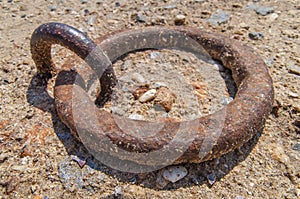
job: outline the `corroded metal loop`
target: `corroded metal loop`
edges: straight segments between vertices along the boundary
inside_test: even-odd
[[[116,85],[116,78],[110,61],[107,57],[101,50],[97,48],[97,44],[92,41],[89,37],[82,32],[72,27],[65,24],[51,22],[53,23],[49,23],[43,24],[36,29],[33,33],[31,39],[31,51],[32,57],[36,65],[38,72],[47,78],[51,78],[56,72],[56,69],[51,57],[51,46],[55,44],[61,45],[69,49],[74,52],[80,57],[85,60],[96,73],[100,79],[101,87],[101,93],[99,96],[99,101],[103,100],[109,96],[111,92],[111,88]]]
[[[122,130],[115,121],[116,117],[102,109],[97,109],[82,86],[71,84],[68,78],[64,78],[61,73],[57,79],[55,90],[55,102],[58,113],[61,119],[78,139],[82,139],[79,130],[90,139],[102,140],[107,138],[116,146],[123,150],[137,154],[144,154],[160,150],[180,150],[184,149],[179,157],[171,163],[193,162],[197,163],[218,157],[233,150],[242,145],[263,128],[264,123],[272,108],[274,94],[271,77],[263,60],[249,47],[227,37],[218,34],[206,32],[197,29],[189,28],[165,27],[148,27],[142,29],[118,31],[99,39],[98,47],[102,49],[112,62],[122,55],[135,50],[154,48],[173,48],[177,46],[181,49],[191,52],[201,52],[204,58],[208,55],[217,60],[221,61],[227,68],[231,69],[234,80],[238,88],[235,99],[222,109],[210,115],[189,121],[180,122],[167,119],[158,123],[162,123],[165,127],[155,135],[139,137]],[[205,148],[205,139],[216,136],[210,129],[212,123],[217,123],[221,117],[225,117],[221,128],[221,132],[212,144],[213,148]],[[118,155],[117,150],[95,144],[89,147],[93,151],[100,151],[114,157]],[[125,117],[124,122],[131,123],[136,126],[146,126],[150,127],[156,123],[144,121],[131,121]],[[185,126],[185,135],[181,135],[169,148],[164,147],[176,138],[176,131],[179,126]],[[67,63],[69,67],[76,66],[80,61],[74,57]],[[149,164],[137,158],[127,156],[130,160],[140,164]],[[191,46],[184,42],[183,38],[194,41],[197,45]],[[184,146],[184,140],[191,140],[190,145]],[[203,151],[208,152],[202,157],[198,154]],[[89,116],[94,111],[96,119]],[[82,120],[77,121],[78,114],[82,116]],[[80,110],[74,115],[74,108]]]

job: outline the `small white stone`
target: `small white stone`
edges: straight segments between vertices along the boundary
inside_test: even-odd
[[[213,65],[218,71],[223,72],[225,72],[225,69],[223,65],[221,64],[215,64]]]
[[[186,16],[181,14],[180,14],[176,16],[175,19],[175,25],[181,25],[185,23]]]
[[[153,59],[155,59],[160,56],[160,53],[158,52],[151,52],[150,54],[150,58]]]
[[[119,197],[123,195],[123,192],[121,187],[120,186],[116,186],[114,191],[114,195],[115,197]]]
[[[244,29],[248,30],[250,28],[248,24],[244,23],[240,23],[239,26]]]
[[[223,96],[221,99],[221,104],[225,106],[226,105],[228,105],[232,100],[233,102],[233,98],[231,97],[227,97]]]
[[[184,21],[186,17],[184,16],[186,15],[178,14],[180,15],[176,15],[175,20],[177,20]]]
[[[291,97],[294,98],[298,98],[299,96],[299,94],[291,91],[287,94]]]
[[[132,113],[134,114],[129,115],[129,119],[136,120],[145,120],[144,116],[138,114]]]
[[[274,13],[273,13],[269,15],[269,17],[268,21],[271,22],[275,21],[279,16],[278,14]]]
[[[96,21],[97,21],[98,15],[97,14],[93,14],[88,20],[88,22],[87,20],[88,25],[92,26],[95,25]]]
[[[163,171],[163,175],[164,179],[165,179],[173,183],[174,183],[185,177],[188,173],[187,169],[185,167],[181,166],[171,166],[169,167]]]
[[[295,74],[296,75],[300,75],[300,67],[293,65],[288,67],[289,72]]]
[[[156,92],[156,90],[154,89],[150,89],[150,90],[146,92],[142,95],[140,96],[139,101],[142,103],[150,101],[155,98]]]
[[[214,69],[215,69],[221,72],[225,72],[225,68],[222,63],[221,63],[218,61],[212,60],[211,63],[213,65]]]
[[[157,89],[162,87],[166,87],[168,86],[164,83],[162,82],[156,82],[150,87]]]
[[[28,165],[14,165],[13,167],[12,165],[12,170],[19,171],[21,172],[28,171]]]

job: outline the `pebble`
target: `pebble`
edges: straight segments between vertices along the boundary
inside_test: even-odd
[[[146,80],[145,79],[141,74],[137,73],[133,73],[131,77],[131,79],[137,83],[145,83]]]
[[[235,199],[245,199],[245,197],[241,196],[236,196]]]
[[[151,52],[150,54],[150,58],[153,59],[155,59],[159,57],[160,53],[158,52]]]
[[[81,0],[82,5],[83,4],[85,4],[89,1],[87,0]]]
[[[121,197],[123,194],[122,188],[120,186],[116,186],[114,192],[114,196],[117,197]]]
[[[127,118],[134,120],[145,120],[144,116],[139,114],[134,114],[136,113],[129,115],[129,117]]]
[[[186,16],[181,14],[178,15],[177,14],[174,21],[175,25],[183,25],[185,22]]]
[[[289,94],[288,95],[293,98],[298,98],[299,96],[299,94],[291,91],[287,93]]]
[[[98,14],[94,14],[90,16],[87,22],[87,23],[89,26],[93,26],[96,22],[98,17]]]
[[[21,164],[24,165],[29,164],[29,160],[27,155],[26,157],[21,158]]]
[[[209,19],[207,20],[210,24],[215,26],[218,25],[225,23],[227,23],[229,19],[229,15],[225,12],[221,10],[217,10],[217,12],[211,15]]]
[[[215,62],[213,65],[217,70],[221,72],[225,72],[225,67],[220,63]]]
[[[154,101],[155,103],[161,106],[168,112],[171,110],[172,106],[175,101],[176,97],[176,95],[167,88],[165,87],[160,87],[162,88],[158,89],[157,94]]]
[[[147,21],[147,17],[145,15],[141,14],[137,14],[136,17],[136,21],[141,22],[146,22]]]
[[[300,67],[298,66],[292,65],[288,67],[289,74],[290,73],[297,75],[300,75]]]
[[[258,6],[255,8],[256,13],[263,16],[270,14],[274,12],[274,8],[272,7]]]
[[[296,143],[293,147],[292,149],[296,151],[300,151],[300,143]]]
[[[176,8],[176,5],[168,5],[164,6],[164,9],[172,9]]]
[[[247,24],[242,22],[242,23],[239,24],[240,27],[247,30],[251,27]]]
[[[207,177],[208,182],[211,186],[212,185],[215,183],[216,179],[215,174],[211,173],[213,174],[209,174]]]
[[[23,172],[28,171],[28,165],[16,165],[12,166],[12,168],[13,170]]]
[[[78,163],[78,164],[82,169],[86,163],[86,160],[82,159],[81,160],[78,156],[72,155],[71,156],[72,160],[73,160]]]
[[[221,104],[225,106],[229,104],[233,99],[232,97],[227,97],[223,96],[221,99]]]
[[[144,94],[140,96],[139,101],[142,103],[148,102],[154,99],[157,91],[155,90],[157,89],[150,89],[150,90],[144,93]]]
[[[271,13],[273,14],[269,15],[268,21],[271,22],[275,21],[279,16],[279,15],[275,13]]]
[[[55,5],[50,5],[47,7],[51,10],[49,11],[56,11],[57,10],[57,6]]]
[[[165,83],[161,82],[156,82],[150,87],[156,89],[163,87],[167,87],[167,85]]]
[[[264,38],[264,37],[263,33],[259,32],[252,32],[248,34],[249,38],[253,40],[259,40]]]
[[[163,174],[164,179],[165,179],[173,183],[174,183],[185,177],[188,173],[187,169],[185,167],[181,166],[171,166],[166,169],[164,169]]]

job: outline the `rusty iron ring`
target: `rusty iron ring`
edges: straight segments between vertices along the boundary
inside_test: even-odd
[[[210,115],[199,118],[188,122],[187,125],[191,124],[191,131],[196,130],[192,127],[195,123],[199,124],[197,128],[197,134],[192,137],[192,142],[173,163],[175,164],[179,163],[188,162],[198,163],[218,157],[235,149],[241,146],[263,128],[266,119],[271,111],[274,97],[274,92],[272,84],[272,80],[265,64],[258,54],[251,48],[227,37],[219,34],[207,32],[191,28],[163,27],[148,27],[143,29],[118,31],[100,38],[98,45],[112,61],[129,52],[140,49],[151,48],[153,43],[164,48],[165,43],[160,35],[166,34],[170,36],[170,40],[177,39],[176,34],[181,34],[195,41],[205,49],[213,59],[220,60],[224,66],[231,70],[235,82],[238,88],[235,99],[222,109]],[[67,70],[60,73],[57,78],[55,89],[55,103],[58,114],[62,121],[70,128],[72,133],[80,140],[77,130],[79,129],[87,132],[91,132],[91,136],[96,138],[107,137],[118,147],[131,152],[143,153],[158,150],[169,143],[181,122],[169,120],[163,121],[165,128],[156,135],[141,139],[121,130],[115,122],[112,114],[102,109],[97,109],[87,94],[83,85],[73,85],[78,73],[71,70]],[[205,138],[212,136],[209,127],[210,121],[217,122],[219,117],[225,117],[221,133],[213,144],[212,148],[207,150],[208,153],[203,157],[199,158],[199,150],[204,148],[203,143]],[[86,126],[85,122],[81,124],[75,124],[73,109],[75,107],[82,111],[82,116],[89,117],[89,110],[96,110],[96,114],[100,127],[98,127],[104,131],[98,132],[93,131],[93,127]],[[73,57],[67,63],[72,66],[76,66],[79,58]],[[88,102],[87,104],[93,104],[86,106],[76,99],[77,95]],[[133,121],[138,125],[151,125],[150,122],[142,121]],[[98,150],[96,145],[94,150]]]

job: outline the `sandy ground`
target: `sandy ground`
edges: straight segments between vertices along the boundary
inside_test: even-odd
[[[1,0],[0,29],[0,97],[0,198],[148,198],[300,198],[300,35],[300,0],[254,1],[218,1],[214,0],[162,1],[87,1],[81,0],[65,1],[61,0],[51,1],[34,1]],[[30,53],[30,38],[34,29],[43,23],[53,21],[65,23],[84,31],[93,39],[115,30],[133,27],[142,27],[152,25],[174,25],[176,16],[181,14],[186,16],[183,26],[191,26],[225,34],[249,45],[259,52],[267,64],[274,82],[275,94],[274,108],[263,130],[241,148],[215,160],[199,164],[185,164],[189,175],[175,183],[170,183],[161,189],[157,180],[162,173],[159,171],[143,174],[123,173],[105,166],[91,157],[80,143],[76,141],[69,131],[58,118],[51,98],[40,88],[35,76],[35,66]],[[229,18],[222,23],[213,25],[209,18],[218,10],[227,13]],[[54,50],[56,63],[61,65],[69,53],[57,46]],[[75,156],[83,159],[88,158],[85,166],[81,168],[71,158]],[[249,38],[248,33],[262,33],[264,37],[257,40]],[[272,7],[266,13],[257,13],[256,8]],[[213,185],[208,184],[207,176],[213,176],[216,180]]]

